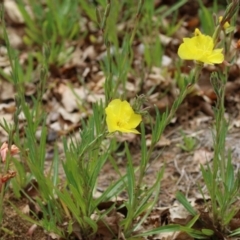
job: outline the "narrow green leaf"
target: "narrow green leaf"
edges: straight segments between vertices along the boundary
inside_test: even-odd
[[[188,212],[194,216],[198,214],[197,213],[195,209],[194,209],[186,198],[181,192],[177,192],[176,197],[176,198],[185,208]]]

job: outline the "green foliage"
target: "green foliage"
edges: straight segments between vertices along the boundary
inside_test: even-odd
[[[197,214],[196,210],[193,208],[186,198],[181,192],[177,192],[176,197],[177,200],[184,206],[187,211],[188,209],[188,211],[191,215],[196,216]]]
[[[197,214],[186,226],[182,226],[178,224],[170,224],[166,226],[164,226],[158,227],[152,230],[147,231],[141,234],[137,235],[137,237],[144,236],[150,236],[156,234],[164,233],[169,232],[176,232],[178,231],[187,233],[187,234],[195,239],[207,239],[210,235],[211,237],[213,233],[212,231],[208,229],[196,230],[192,228],[192,227],[196,221],[197,221],[199,216]]]
[[[44,44],[48,44],[50,49],[49,62],[61,65],[67,60],[68,56],[72,53],[73,49],[66,46],[66,41],[71,40],[77,37],[79,33],[79,24],[80,18],[78,10],[78,0],[71,1],[63,0],[65,1],[57,0],[52,1],[50,0],[46,1],[46,7],[40,2],[32,0],[27,1],[31,11],[27,10],[26,3],[21,0],[18,0],[18,6],[26,24],[26,28],[25,30],[26,34],[24,37],[24,41],[27,45],[31,46],[36,44],[41,47]],[[41,54],[38,52],[36,52],[36,57],[41,59]]]
[[[28,3],[31,9],[32,13],[29,13],[26,9],[24,4],[22,0],[18,0],[18,5],[21,12],[28,28],[26,30],[28,38],[26,40],[32,41],[41,44],[47,41],[52,40],[52,42],[57,41],[61,42],[65,40],[74,38],[77,34],[79,30],[78,23],[79,19],[78,8],[78,1],[72,1],[70,2],[65,0],[63,1],[56,0],[52,1],[46,1],[47,7],[47,12],[40,2],[29,0]],[[33,16],[30,15],[33,14]]]
[[[228,225],[238,211],[238,208],[234,205],[239,197],[239,189],[240,185],[239,180],[239,174],[235,175],[230,151],[226,151],[226,139],[228,128],[228,124],[225,118],[225,109],[224,105],[226,84],[228,79],[229,67],[225,66],[223,70],[219,70],[213,73],[210,80],[218,100],[214,109],[215,122],[213,131],[214,153],[212,164],[208,163],[206,167],[201,166],[201,170],[204,182],[207,188],[211,204],[207,203],[205,195],[201,189],[200,190],[208,208],[209,213],[212,217],[213,226],[219,231],[229,234]],[[232,1],[227,7],[223,19],[234,19],[238,11],[239,3],[238,1]],[[213,34],[214,25],[210,26],[204,25],[212,22],[208,21],[202,25],[209,30],[208,34],[213,36],[213,38],[216,45],[219,41],[221,29],[218,23]],[[223,41],[225,50],[229,49],[231,42],[231,35],[227,36],[225,33]],[[193,214],[192,210],[186,200],[182,195],[178,195],[182,204]],[[201,9],[204,13],[205,20],[210,17],[208,10],[203,5],[200,0],[199,2]],[[203,66],[196,64],[197,77],[195,77],[195,83],[198,79],[198,76]],[[238,233],[238,231],[234,231],[234,235]],[[208,231],[204,231],[204,233],[208,233]]]
[[[214,20],[212,16],[212,9],[208,9],[208,8],[204,6],[203,2],[200,0],[198,0],[199,5],[200,7],[199,11],[199,15],[201,23],[201,26],[204,33],[211,36],[215,29],[215,25]]]
[[[141,144],[141,158],[139,168],[139,175],[137,178],[136,175],[135,170],[133,166],[133,161],[128,147],[125,143],[125,149],[128,161],[127,166],[127,179],[125,185],[128,196],[128,200],[125,204],[128,211],[126,218],[120,223],[123,227],[124,235],[128,237],[132,236],[133,232],[137,230],[146,219],[155,205],[158,199],[158,195],[160,191],[160,185],[162,177],[164,172],[164,167],[159,171],[154,182],[151,187],[144,187],[143,182],[143,178],[146,172],[147,166],[149,162],[150,158],[149,157],[145,139],[144,125],[142,123],[141,128],[142,139]],[[134,219],[136,219],[141,216],[141,220],[135,225],[133,225]]]
[[[195,149],[196,145],[196,139],[193,137],[189,136],[188,137],[185,133],[181,131],[182,139],[183,137],[183,142],[182,144],[178,144],[179,147],[183,150],[187,152],[191,152]]]
[[[85,235],[89,234],[89,227],[92,227],[92,232],[96,232],[97,228],[96,223],[90,218],[97,206],[94,203],[93,195],[99,173],[108,156],[108,151],[105,153],[101,153],[101,144],[103,135],[99,135],[96,139],[94,132],[98,134],[98,130],[101,125],[101,121],[98,121],[103,118],[98,114],[96,107],[95,109],[93,117],[89,119],[89,124],[84,126],[83,132],[80,131],[81,143],[74,143],[72,140],[68,147],[66,140],[64,141],[64,145],[66,161],[63,164],[64,171],[66,175],[65,189],[61,190],[56,190],[60,199],[69,210],[69,211],[79,224]]]
[[[182,1],[178,1],[174,4],[169,7],[165,6],[164,5],[157,10],[156,13],[159,14],[160,18],[161,25],[160,25],[163,29],[167,36],[172,36],[179,28],[182,24],[182,23],[181,19],[179,22],[177,15],[178,17],[178,11],[180,7],[187,3],[187,0],[180,0]],[[166,26],[167,25],[162,22],[167,18],[171,16],[172,17],[171,22]]]
[[[122,143],[118,143],[115,134],[107,134],[104,109],[111,99],[118,98],[125,99],[127,95],[127,90],[126,86],[129,73],[142,79],[143,85],[145,77],[145,71],[150,72],[153,66],[161,67],[162,60],[165,50],[159,37],[159,28],[168,36],[172,36],[178,29],[182,22],[178,20],[178,9],[188,1],[182,0],[177,2],[170,7],[162,6],[158,9],[154,9],[154,1],[139,1],[137,6],[134,1],[102,1],[96,1],[97,9],[94,4],[87,1],[47,0],[45,7],[40,1],[28,0],[31,12],[28,11],[23,0],[17,0],[18,6],[26,24],[24,41],[31,49],[34,45],[37,50],[29,53],[27,60],[24,67],[19,63],[18,57],[19,53],[11,48],[4,23],[3,32],[12,71],[10,77],[0,70],[1,75],[13,83],[18,91],[16,95],[16,111],[13,125],[3,121],[0,125],[9,134],[9,144],[14,143],[20,148],[20,160],[8,157],[4,168],[1,173],[6,173],[13,164],[17,172],[17,176],[11,181],[14,194],[18,199],[24,195],[32,203],[37,205],[41,210],[43,216],[41,220],[37,220],[37,215],[33,212],[35,219],[25,215],[15,208],[22,217],[28,221],[38,225],[48,232],[53,232],[64,238],[69,237],[74,231],[76,225],[81,229],[81,233],[86,239],[98,231],[98,221],[103,221],[107,214],[114,209],[115,204],[101,213],[98,209],[99,204],[116,199],[123,192],[127,194],[127,200],[122,203],[121,207],[125,207],[127,211],[126,217],[119,222],[125,239],[141,239],[146,236],[167,232],[182,231],[197,239],[205,239],[215,234],[211,229],[193,230],[194,223],[201,220],[201,216],[189,203],[183,194],[178,193],[176,197],[179,201],[194,217],[184,227],[178,224],[159,227],[139,234],[139,230],[157,203],[159,196],[162,178],[165,170],[165,165],[156,173],[155,180],[150,186],[145,184],[145,178],[148,167],[158,156],[152,161],[153,152],[163,133],[186,96],[193,88],[203,68],[203,64],[196,64],[196,68],[186,77],[181,74],[181,63],[177,64],[175,76],[179,90],[179,94],[170,109],[162,113],[155,107],[155,117],[150,116],[142,107],[144,100],[140,97],[135,101],[134,110],[143,115],[143,122],[141,126],[140,152],[139,167],[134,167],[133,156],[129,144],[125,141],[122,153],[127,161],[126,173],[121,173],[117,160],[117,152]],[[80,140],[63,138],[62,142],[64,149],[63,157],[60,156],[57,146],[54,146],[54,155],[52,165],[46,174],[45,169],[46,142],[47,136],[46,113],[42,103],[42,97],[47,87],[49,65],[54,64],[60,66],[66,62],[74,49],[67,43],[85,35],[80,36],[80,22],[82,16],[87,16],[90,22],[101,31],[106,49],[106,53],[101,60],[100,64],[106,78],[104,85],[105,97],[105,102],[99,102],[92,105],[92,113],[86,121],[82,121],[79,133]],[[223,72],[214,73],[210,79],[218,99],[215,109],[215,127],[213,131],[214,147],[213,165],[201,166],[202,176],[211,198],[211,205],[208,209],[212,211],[213,223],[227,233],[228,225],[238,209],[234,205],[239,195],[240,182],[239,176],[235,176],[230,152],[226,153],[225,144],[228,126],[224,116],[224,96],[228,73],[228,69]],[[107,186],[101,196],[94,197],[101,171],[108,160],[116,173],[117,179]],[[26,102],[25,95],[25,82],[31,81],[35,59],[41,68],[40,82],[36,96],[32,96],[30,103]],[[209,10],[199,1],[200,8],[199,13],[204,33],[211,35],[216,25]],[[141,40],[144,45],[142,71],[136,73],[133,68],[136,38]],[[179,146],[185,151],[192,152],[196,146],[196,139],[182,133],[183,143]],[[20,112],[25,117],[24,133],[22,138],[19,120]],[[30,184],[37,192],[37,196],[33,199],[25,188]],[[2,209],[4,195],[8,188],[7,183],[1,192],[0,201],[0,209]],[[120,23],[130,23],[123,32],[115,27]],[[146,142],[146,129],[152,133],[150,147]],[[63,168],[65,175],[64,179],[59,178],[59,167]],[[172,16],[172,22],[168,25],[164,25],[164,19]],[[36,133],[41,128],[41,135],[37,140]],[[67,221],[67,227],[63,230],[62,223]],[[240,231],[236,229],[231,235],[237,235]],[[93,213],[97,215],[97,219],[92,218]],[[214,10],[218,6],[214,0]],[[2,211],[0,211],[0,223],[2,219]]]

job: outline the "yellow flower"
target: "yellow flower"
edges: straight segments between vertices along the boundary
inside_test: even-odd
[[[187,60],[194,60],[208,64],[219,64],[223,62],[224,58],[222,51],[224,49],[214,49],[214,42],[212,37],[205,35],[202,34],[199,29],[195,29],[195,35],[191,38],[183,38],[183,42],[180,46],[178,50],[178,54],[180,58]]]
[[[135,113],[130,105],[127,101],[122,101],[119,99],[115,99],[114,101],[113,99],[105,109],[106,115],[107,115],[106,120],[108,128],[109,133],[117,131],[128,133],[134,133],[138,134],[139,133],[135,128],[138,126],[142,119],[141,115]]]
[[[228,21],[226,21],[223,26],[223,27],[225,30],[230,27],[230,25]],[[219,16],[219,22],[220,24],[223,18],[222,16]]]

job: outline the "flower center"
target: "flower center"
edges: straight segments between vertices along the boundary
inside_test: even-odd
[[[121,128],[125,126],[124,125],[126,124],[126,121],[119,121],[121,120],[117,121],[117,126]]]

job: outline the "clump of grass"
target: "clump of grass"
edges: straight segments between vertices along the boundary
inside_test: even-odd
[[[22,15],[25,22],[26,26],[25,30],[26,34],[23,39],[25,44],[29,45],[31,47],[35,45],[39,46],[41,51],[42,44],[48,44],[51,51],[49,58],[49,62],[53,64],[62,65],[66,61],[68,56],[73,50],[72,46],[67,46],[66,43],[72,40],[77,38],[80,30],[80,24],[79,6],[78,1],[74,0],[70,2],[65,0],[63,1],[56,0],[52,1],[46,1],[45,6],[42,2],[38,2],[31,0],[27,1],[27,3],[21,0],[18,0],[18,7]],[[39,51],[35,52],[35,57],[40,58],[37,60],[41,61],[41,55]]]
[[[213,165],[207,164],[207,167],[201,166],[202,175],[210,197],[210,203],[205,202],[208,207],[209,217],[212,222],[212,226],[208,226],[213,230],[212,235],[216,237],[218,231],[224,234],[228,235],[230,234],[229,227],[230,222],[239,210],[235,205],[239,196],[239,189],[240,185],[238,179],[239,177],[234,174],[234,170],[230,152],[226,150],[225,144],[228,128],[228,123],[224,116],[225,110],[224,104],[226,83],[228,78],[229,69],[229,65],[224,62],[222,67],[212,74],[210,80],[217,97],[217,102],[214,109],[215,117],[215,124],[213,130],[214,150]],[[232,1],[228,6],[223,16],[221,21],[216,21],[213,34],[213,41],[215,49],[219,45],[225,49],[225,61],[233,63],[235,58],[228,58],[228,53],[230,45],[232,41],[233,34],[231,25],[229,23],[235,24],[236,15],[238,10],[239,1]],[[190,208],[186,200],[182,195],[178,195],[178,198],[183,205],[188,209]],[[197,71],[202,68],[201,64],[196,64]],[[223,39],[220,40],[220,32],[223,32]],[[208,10],[205,7],[201,6],[203,12]],[[200,188],[203,197],[206,201],[205,195]],[[207,224],[203,221],[203,226],[207,226]]]
[[[17,116],[15,124],[14,134],[10,134],[10,126],[6,123],[6,131],[20,150],[20,160],[10,159],[17,170],[18,176],[11,182],[15,196],[19,198],[23,196],[27,197],[31,203],[41,209],[41,219],[38,218],[38,214],[33,211],[35,219],[18,212],[23,218],[43,228],[48,232],[53,232],[65,238],[75,233],[76,229],[86,238],[93,234],[97,233],[98,222],[103,220],[110,210],[99,212],[98,205],[118,196],[123,192],[127,192],[128,198],[121,206],[127,208],[127,215],[119,223],[123,237],[131,237],[138,230],[157,202],[162,177],[164,172],[163,167],[156,176],[156,181],[149,189],[143,188],[143,181],[152,152],[162,133],[185,95],[186,91],[181,92],[181,97],[176,100],[174,107],[171,111],[162,115],[156,108],[157,120],[151,119],[151,125],[153,134],[151,146],[148,150],[145,139],[145,128],[142,122],[141,127],[141,163],[139,168],[134,169],[131,153],[127,143],[125,144],[124,153],[128,161],[126,174],[121,175],[116,162],[113,156],[116,149],[116,141],[114,137],[105,149],[102,144],[104,140],[110,141],[105,120],[105,108],[110,100],[118,97],[118,89],[120,85],[125,89],[121,99],[126,95],[126,76],[131,67],[132,58],[127,58],[133,54],[131,49],[138,25],[139,17],[142,13],[143,2],[140,1],[135,18],[135,27],[132,33],[125,38],[122,49],[125,54],[119,52],[113,57],[110,53],[111,44],[119,45],[113,42],[118,33],[111,30],[110,22],[116,22],[116,18],[113,12],[112,3],[108,2],[103,16],[98,15],[101,20],[100,27],[104,35],[108,54],[105,60],[106,64],[105,103],[96,103],[93,107],[93,113],[88,120],[81,122],[80,141],[71,140],[70,143],[63,139],[64,153],[64,160],[60,159],[56,145],[51,170],[46,174],[44,166],[46,150],[46,140],[47,136],[46,117],[41,101],[43,93],[46,88],[47,71],[55,56],[51,55],[54,51],[53,45],[57,44],[55,35],[51,36],[52,43],[48,45],[44,44],[40,62],[42,66],[41,84],[40,89],[36,97],[32,96],[32,104],[31,108],[25,101],[24,90],[24,83],[20,74],[21,67],[17,59],[17,53],[10,47],[6,30],[4,34],[12,69],[11,81],[19,90],[16,97],[18,113],[22,112],[25,117],[26,124],[24,125],[25,137],[21,138]],[[57,29],[61,39],[65,40],[69,34],[66,29],[62,30],[60,15],[56,14],[50,18],[48,11],[45,24],[49,27],[42,29],[45,25],[41,25],[38,19],[32,19],[20,0],[19,7],[25,19],[27,27],[25,42],[29,44],[43,44],[49,36],[51,29]],[[100,172],[106,161],[110,161],[119,176],[117,180],[107,187],[101,196],[97,198],[93,198]],[[134,105],[139,115],[147,112],[142,110],[143,98],[137,98]],[[26,187],[30,185],[38,192],[34,199],[29,194]],[[59,179],[59,164],[63,166],[66,179]],[[43,9],[41,5],[30,2],[34,11]],[[36,139],[36,132],[41,127],[41,136],[39,140]],[[113,83],[113,76],[118,76],[117,81]],[[51,3],[47,1],[47,5],[51,12]],[[97,219],[91,218],[94,213],[98,215]],[[64,221],[68,223],[66,227],[61,226]],[[44,29],[43,34],[40,39],[39,33]],[[141,221],[134,222],[141,215]],[[117,237],[117,233],[112,232],[113,236]],[[117,65],[113,64],[117,58]],[[58,7],[63,7],[65,3]]]
[[[188,152],[192,152],[196,147],[196,138],[189,136],[188,136],[183,132],[181,132],[182,138],[183,138],[183,142],[182,144],[178,144],[179,147],[184,151]]]

